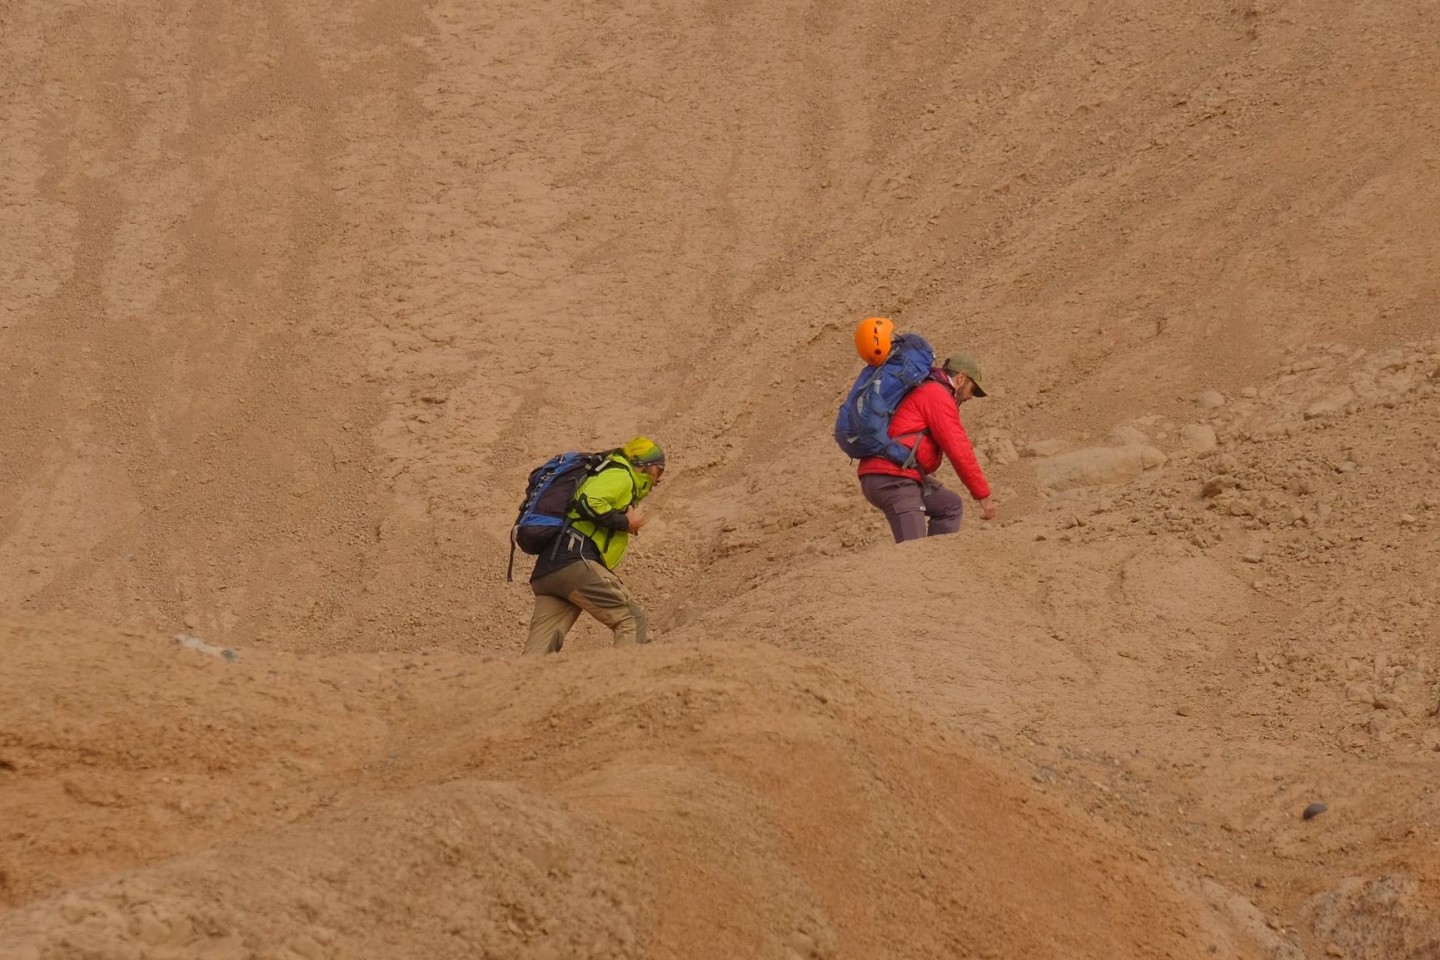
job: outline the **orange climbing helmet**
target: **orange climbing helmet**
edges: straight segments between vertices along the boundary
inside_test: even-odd
[[[861,321],[855,330],[855,344],[858,355],[870,366],[879,366],[890,353],[894,331],[894,323],[887,317],[871,317]]]

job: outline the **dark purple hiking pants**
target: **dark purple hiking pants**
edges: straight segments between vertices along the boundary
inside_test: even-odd
[[[880,474],[870,474],[860,477],[862,491],[867,500],[885,514],[897,543],[929,536],[957,533],[960,528],[964,504],[961,495],[933,481],[924,490],[920,483],[906,478]]]

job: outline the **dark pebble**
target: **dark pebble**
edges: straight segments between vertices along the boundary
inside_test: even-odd
[[[1328,807],[1323,803],[1312,803],[1305,808],[1302,814],[1302,819],[1308,820],[1326,811]]]

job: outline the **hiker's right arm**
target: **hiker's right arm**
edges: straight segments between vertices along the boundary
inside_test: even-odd
[[[926,420],[931,436],[948,458],[965,487],[977,501],[986,501],[992,493],[959,417],[958,408],[952,399],[942,397],[940,390],[930,391],[936,398],[927,396]]]
[[[626,470],[614,469],[603,471],[587,479],[581,487],[578,496],[580,514],[600,527],[618,532],[630,532],[630,519],[626,511],[632,496],[632,486]]]

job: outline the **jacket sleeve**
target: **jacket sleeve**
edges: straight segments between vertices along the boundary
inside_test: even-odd
[[[991,491],[959,416],[958,406],[950,393],[938,385],[936,389],[927,389],[925,399],[925,416],[928,429],[932,438],[948,458],[962,482],[976,500],[982,500],[989,496]]]
[[[625,511],[633,500],[634,490],[627,470],[620,468],[604,469],[586,480],[578,490],[576,510],[584,518],[590,520],[600,527],[620,532],[629,530],[629,521]]]

